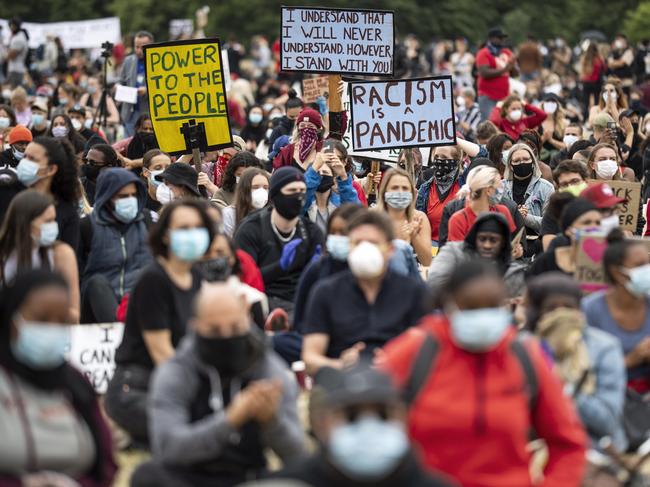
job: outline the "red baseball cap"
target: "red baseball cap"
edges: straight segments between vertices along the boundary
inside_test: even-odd
[[[319,112],[313,109],[309,108],[304,108],[299,114],[295,122],[296,126],[301,122],[310,122],[320,129],[323,125],[322,118]]]
[[[26,127],[22,125],[18,125],[10,130],[8,138],[9,140],[9,144],[14,144],[20,142],[32,142],[33,139],[31,131]]]
[[[626,199],[617,197],[612,189],[608,184],[603,182],[604,183],[599,183],[590,185],[580,193],[580,197],[588,200],[594,204],[599,209],[611,208],[619,204],[627,201]]]

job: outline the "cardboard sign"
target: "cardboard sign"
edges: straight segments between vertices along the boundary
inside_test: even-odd
[[[619,204],[619,221],[620,227],[624,230],[628,230],[632,232],[636,232],[638,220],[641,194],[641,183],[618,180],[608,180],[606,182],[612,189],[616,196],[627,200],[627,202]]]
[[[593,232],[580,235],[577,244],[574,278],[579,282],[583,291],[590,292],[596,291],[606,287],[603,266],[602,262],[604,253],[607,247],[606,234]]]
[[[197,39],[199,40],[175,41],[144,46],[145,70],[151,118],[154,130],[160,149],[173,155],[179,155],[190,152],[180,128],[194,119],[197,125],[204,124],[207,143],[206,150],[214,150],[232,145],[232,141],[227,108],[227,103],[220,43],[219,39]]]
[[[125,325],[121,323],[108,323],[106,324],[92,324],[76,325],[71,327],[71,346],[68,357],[71,364],[84,373],[98,394],[104,394],[115,370],[115,351],[122,341]]]
[[[303,7],[282,7],[281,48],[281,70],[288,71],[311,72],[387,76],[393,76],[394,38],[394,12],[377,10],[350,10]]]
[[[327,76],[320,76],[302,80],[302,99],[305,104],[317,102],[316,101],[319,97],[323,96],[327,99],[328,95],[329,85]]]
[[[355,82],[349,84],[351,107],[352,144],[355,151],[362,150],[450,145],[456,144],[456,135],[452,80],[450,76],[382,82],[373,81]]]

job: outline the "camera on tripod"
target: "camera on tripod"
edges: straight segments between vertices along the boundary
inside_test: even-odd
[[[102,57],[107,59],[112,56],[113,48],[114,48],[114,44],[108,41],[107,41],[101,44],[102,51],[101,56]]]

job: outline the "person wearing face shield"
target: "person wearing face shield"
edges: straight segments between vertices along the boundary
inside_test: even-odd
[[[409,441],[406,429],[406,410],[402,398],[387,375],[371,367],[369,363],[365,362],[344,371],[326,367],[316,375],[309,408],[312,428],[319,446],[314,455],[274,473],[272,477],[278,481],[300,480],[312,487],[391,487],[399,485],[413,487],[451,487],[455,484],[434,473],[425,471]],[[255,485],[265,486],[267,480]]]
[[[9,131],[8,138],[9,148],[1,152],[0,153],[0,167],[16,169],[17,166],[24,156],[24,153],[27,146],[33,139],[31,131],[26,127],[21,125],[17,125]]]
[[[603,268],[609,289],[586,296],[581,304],[589,325],[613,335],[620,340],[625,356],[625,365],[627,369],[627,385],[642,394],[650,392],[650,262],[647,249],[642,242],[624,239],[621,231],[616,231],[608,236],[608,245],[603,257]]]
[[[394,251],[394,235],[393,224],[385,214],[371,210],[365,210],[348,223],[349,252],[347,259],[349,270],[338,273],[316,284],[309,296],[302,328],[304,335],[302,358],[309,374],[313,374],[323,367],[343,368],[355,364],[362,357],[371,357],[390,340],[417,322],[427,312],[426,287],[419,280],[396,273],[389,268],[389,261]]]
[[[82,292],[81,323],[102,323],[114,321],[119,303],[125,295],[131,292],[141,272],[152,260],[148,245],[148,228],[152,223],[148,212],[144,211],[146,192],[144,185],[136,175],[126,169],[118,168],[110,168],[102,171],[97,181],[97,190],[95,203],[92,213],[80,222],[81,238],[78,255],[81,272],[81,286]]]
[[[114,459],[110,432],[101,412],[96,394],[88,380],[65,360],[70,344],[69,313],[72,297],[66,280],[59,274],[40,269],[26,271],[0,290],[0,415],[3,419],[0,425],[0,482],[4,485],[63,486],[82,485],[106,487],[112,485],[117,469]]]
[[[586,436],[571,402],[564,394],[560,382],[552,371],[538,342],[532,337],[518,338],[513,326],[503,279],[492,263],[479,261],[470,261],[461,264],[454,270],[442,294],[443,313],[426,316],[416,328],[407,331],[384,348],[381,368],[389,372],[409,402],[408,430],[410,438],[422,452],[425,465],[448,475],[466,487],[531,487],[535,485],[573,487],[580,484],[584,472]],[[529,471],[531,452],[527,447],[530,430],[546,442],[548,453],[541,484],[534,483]]]
[[[586,318],[580,307],[582,292],[577,280],[559,273],[550,272],[529,281],[523,304],[526,329],[538,336],[549,353],[564,384],[566,393],[573,398],[580,417],[590,437],[593,448],[597,448],[602,437],[609,437],[617,451],[625,452],[627,441],[623,425],[623,417],[626,383],[625,366],[622,348],[618,339],[612,335],[587,324]]]
[[[297,384],[282,361],[268,346],[264,334],[251,324],[245,299],[225,283],[204,284],[194,302],[192,314],[188,324],[189,332],[180,344],[176,354],[158,368],[152,377],[149,408],[152,461],[139,466],[131,480],[132,487],[198,487],[205,486],[228,487],[260,477],[266,469],[265,448],[270,448],[284,461],[299,459],[305,453],[305,438],[297,412]]]

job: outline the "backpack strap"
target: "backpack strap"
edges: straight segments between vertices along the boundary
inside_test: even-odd
[[[527,392],[529,396],[529,410],[532,414],[537,404],[539,389],[539,382],[531,359],[522,339],[518,337],[511,343],[511,350],[519,362],[525,375]]]
[[[439,343],[431,333],[427,333],[421,346],[413,363],[410,374],[404,387],[403,397],[407,405],[412,405],[419,394],[426,381],[429,376],[438,353],[440,347]]]

